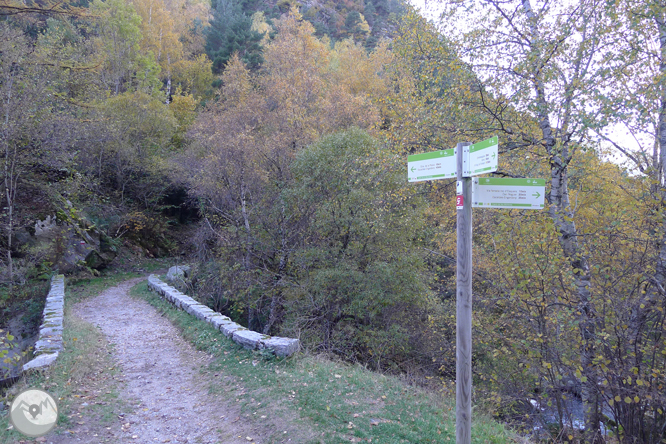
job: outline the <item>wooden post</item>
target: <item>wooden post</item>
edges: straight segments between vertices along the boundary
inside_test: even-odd
[[[472,200],[471,177],[463,177],[463,149],[470,143],[457,143],[457,150],[457,259],[456,344],[456,444],[471,444],[471,408],[472,374],[471,370],[472,354],[472,214]],[[459,204],[460,194],[463,200],[461,209]]]

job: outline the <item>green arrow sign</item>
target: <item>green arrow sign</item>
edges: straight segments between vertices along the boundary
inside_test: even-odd
[[[498,137],[496,136],[469,146],[466,150],[469,150],[465,155],[463,159],[463,177],[470,177],[486,173],[497,171],[498,165],[497,157],[498,155]]]
[[[456,164],[455,149],[449,149],[426,153],[408,156],[408,182],[414,182],[428,180],[435,180],[440,179],[455,178],[456,174]]]
[[[472,206],[482,208],[507,208],[530,209],[544,209],[545,179],[524,178],[520,179],[512,178],[474,178],[472,184]]]

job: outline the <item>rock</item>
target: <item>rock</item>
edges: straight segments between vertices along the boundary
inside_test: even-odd
[[[233,332],[232,338],[235,342],[241,345],[247,349],[254,350],[260,348],[260,343],[262,339],[267,338],[267,336],[261,334],[250,330],[244,329],[240,329]]]
[[[12,238],[12,243],[13,249],[18,249],[18,247],[25,245],[31,245],[35,243],[33,237],[30,233],[27,228],[23,227],[14,231]]]
[[[34,237],[39,240],[51,240],[57,227],[57,222],[56,217],[47,216],[45,220],[36,222],[34,228]]]
[[[98,229],[73,209],[69,207],[68,211],[59,211],[57,216],[47,216],[45,220],[36,222],[34,229],[34,235],[27,237],[31,231],[27,229],[17,230],[16,240],[21,243],[17,247],[24,245],[35,247],[44,251],[50,251],[49,259],[60,273],[72,273],[83,266],[97,270],[105,268],[115,259],[117,252],[112,243],[112,239]]]
[[[184,265],[180,266],[176,266],[169,268],[168,273],[167,271],[166,279],[173,282],[181,282],[185,280],[189,275],[191,268],[189,265]]]
[[[198,319],[202,320],[206,317],[202,314],[207,310],[211,310],[203,304],[197,303],[196,304],[192,304],[188,305],[184,308],[185,311],[193,316],[197,317]]]
[[[226,322],[223,322],[220,326],[219,328],[222,333],[227,337],[232,337],[235,332],[244,328],[238,324],[233,322],[234,321],[230,321]]]
[[[269,337],[271,338],[261,340],[261,344],[260,348],[270,349],[274,354],[280,357],[285,357],[290,356],[298,351],[300,347],[300,341],[297,339],[277,337]]]
[[[85,262],[88,267],[99,270],[105,268],[112,262],[115,257],[115,253],[107,252],[99,252],[92,249],[85,258]]]
[[[62,337],[63,329],[62,327],[42,327],[39,332],[40,337],[45,338],[47,338]]]
[[[35,350],[34,353],[35,355],[42,354],[47,353],[45,354],[51,353],[62,350],[63,346],[62,339],[58,337],[47,339],[46,338],[42,339],[37,341],[34,346]]]
[[[221,326],[226,323],[232,322],[231,319],[218,313],[217,313],[211,317],[208,321],[215,329],[220,330]]]
[[[30,361],[23,366],[23,372],[31,369],[38,369],[50,366],[56,360],[58,356],[58,352],[54,352],[56,353],[44,354],[40,355],[34,359]]]

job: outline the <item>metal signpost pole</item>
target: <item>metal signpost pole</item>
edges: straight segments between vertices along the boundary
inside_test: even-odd
[[[463,176],[463,160],[465,148],[469,150],[469,143],[457,143],[457,152],[457,256],[456,349],[456,444],[471,444],[471,408],[472,374],[471,370],[472,356],[472,178]]]

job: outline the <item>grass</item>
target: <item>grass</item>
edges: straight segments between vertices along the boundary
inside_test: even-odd
[[[73,315],[71,308],[75,303],[97,294],[103,290],[129,278],[139,276],[135,273],[110,273],[102,277],[80,279],[66,282],[65,313],[63,338],[65,347],[54,364],[47,372],[28,372],[11,388],[0,395],[0,402],[6,405],[20,392],[28,388],[37,388],[47,391],[58,401],[59,414],[58,429],[65,430],[83,421],[96,421],[111,425],[116,418],[117,413],[125,410],[124,402],[120,400],[118,384],[112,379],[117,374],[109,353],[111,346],[97,328]],[[9,428],[8,407],[0,412],[0,443],[32,442],[33,438],[28,438]],[[81,390],[82,385],[88,388],[88,392]],[[84,402],[88,404],[81,414]]]
[[[444,400],[432,393],[406,384],[398,378],[374,373],[358,365],[352,366],[315,356],[300,355],[289,359],[279,359],[263,353],[244,350],[209,325],[177,309],[147,289],[146,282],[132,288],[132,295],[146,300],[168,318],[196,348],[213,356],[214,360],[205,372],[216,377],[211,387],[212,392],[221,394],[237,405],[244,420],[263,424],[264,434],[270,442],[323,443],[358,442],[403,443],[455,443],[455,413],[452,400]],[[475,415],[472,431],[472,443],[508,443],[517,441],[516,436],[494,420]]]
[[[204,370],[203,380],[212,381],[210,390],[233,405],[242,420],[252,424],[268,442],[317,443],[362,442],[389,443],[455,443],[455,414],[451,402],[419,388],[406,384],[398,378],[371,372],[360,366],[352,366],[315,356],[301,355],[287,359],[279,359],[264,353],[244,350],[207,324],[177,309],[148,290],[144,282],[131,289],[133,296],[145,299],[172,322],[195,347],[213,356],[213,362]],[[59,427],[65,433],[82,421],[95,421],[105,426],[117,423],[117,416],[129,408],[119,397],[119,385],[113,378],[116,372],[109,353],[111,346],[97,329],[72,315],[72,305],[138,274],[134,273],[108,273],[100,278],[66,280],[64,349],[51,370],[26,374],[0,401],[6,403],[24,388],[33,387],[45,389],[58,400],[60,412]],[[490,419],[476,415],[472,433],[474,443],[508,443],[517,441],[512,433]],[[32,442],[8,427],[7,408],[0,413],[0,443]],[[82,391],[81,386],[89,388],[89,392]],[[80,409],[84,401],[89,407]]]

